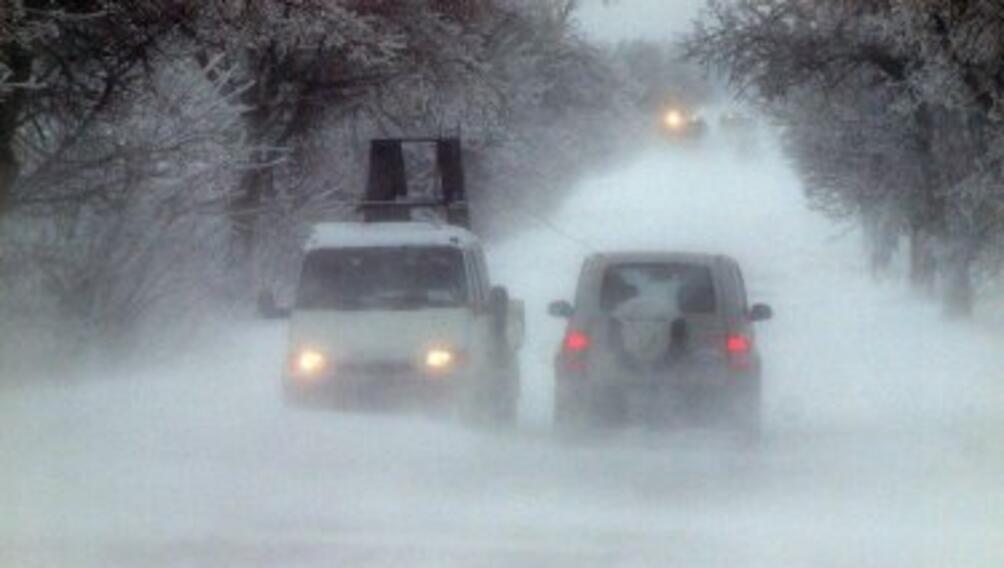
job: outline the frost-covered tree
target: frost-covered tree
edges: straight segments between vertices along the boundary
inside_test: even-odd
[[[63,181],[52,180],[46,192],[50,199],[23,203],[0,225],[0,288],[0,334],[5,356],[12,356],[18,337],[50,337],[66,348],[107,344],[119,346],[148,323],[158,327],[193,320],[213,300],[217,300],[228,279],[224,264],[229,227],[220,214],[227,192],[239,179],[247,159],[242,126],[242,107],[237,97],[223,95],[223,83],[212,83],[193,61],[159,65],[151,78],[151,89],[95,118],[95,123],[53,168]],[[36,342],[63,353],[46,341]]]
[[[543,96],[562,100],[552,104],[556,115],[601,91],[593,86],[561,81],[562,65],[574,65],[575,58],[589,58],[583,44],[568,37],[570,11],[574,3],[566,1],[526,2],[515,0],[351,0],[329,1],[253,0],[233,3],[210,3],[200,9],[191,37],[202,57],[222,56],[228,68],[237,69],[235,89],[243,87],[247,137],[254,150],[247,172],[230,199],[229,207],[235,238],[233,260],[234,271],[248,271],[245,281],[252,290],[260,276],[254,266],[260,261],[259,249],[267,248],[276,209],[338,210],[352,194],[362,189],[357,170],[364,160],[359,148],[368,136],[462,133],[473,150],[513,134],[515,113],[549,104]],[[344,163],[331,163],[335,156],[344,158]],[[346,154],[346,146],[354,146],[354,153]]]
[[[110,109],[136,88],[150,73],[152,59],[161,41],[178,30],[190,18],[189,5],[179,0],[83,0],[69,1],[47,0],[1,0],[0,5],[0,213],[9,210],[25,200],[47,199],[42,182],[63,159],[66,152],[90,133],[100,114]],[[33,133],[32,144],[25,143],[25,132]]]
[[[799,0],[714,0],[686,44],[690,57],[722,69],[738,90],[763,103],[786,127],[785,139],[806,180],[813,202],[826,204],[830,212],[858,216],[868,223],[879,249],[893,241],[888,237],[904,230],[911,238],[912,280],[928,289],[941,274],[946,307],[951,314],[965,314],[972,310],[972,268],[1003,228],[999,218],[1001,173],[999,154],[1001,81],[999,72],[1004,10],[997,2],[911,1],[907,0],[811,2]]]
[[[0,12],[0,117],[15,121],[0,133],[0,146],[11,150],[8,210],[0,226],[0,334],[49,317],[59,330],[88,330],[78,338],[125,337],[151,321],[206,313],[205,305],[247,308],[257,286],[293,276],[306,222],[347,217],[363,187],[368,141],[373,136],[456,134],[464,138],[469,186],[482,229],[500,231],[534,220],[576,176],[616,150],[612,131],[624,131],[621,80],[606,54],[577,37],[570,15],[575,3],[567,0],[245,0],[234,2],[169,1],[64,3],[23,0],[10,5],[18,10]],[[71,47],[100,43],[101,31],[113,25],[136,33],[98,47],[95,56],[73,56]]]

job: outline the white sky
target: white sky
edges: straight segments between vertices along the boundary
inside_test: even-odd
[[[675,35],[689,30],[693,21],[706,0],[613,0],[605,5],[601,0],[581,0],[578,19],[582,29],[589,36],[602,41],[617,41],[625,39],[636,39],[669,40]]]

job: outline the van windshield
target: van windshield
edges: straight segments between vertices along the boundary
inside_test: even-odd
[[[633,263],[613,266],[607,269],[603,278],[601,294],[601,308],[607,312],[613,312],[633,300],[665,305],[667,309],[675,313],[686,314],[702,314],[713,313],[716,308],[715,294],[711,273],[708,267],[694,264],[678,263]]]
[[[468,289],[463,255],[459,249],[448,247],[383,247],[379,248],[326,249],[309,252],[305,259],[297,295],[297,310],[403,310],[439,307],[462,307],[468,302]]]

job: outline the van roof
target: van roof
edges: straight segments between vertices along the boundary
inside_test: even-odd
[[[477,245],[480,240],[468,230],[456,226],[417,221],[412,222],[363,223],[353,222],[336,222],[315,224],[306,246],[307,250],[313,250],[325,248],[354,248],[404,246],[448,246],[467,247]]]

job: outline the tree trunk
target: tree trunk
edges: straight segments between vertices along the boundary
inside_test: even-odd
[[[926,104],[922,104],[915,112],[915,119],[917,126],[916,141],[923,181],[918,193],[914,210],[911,216],[910,255],[911,260],[910,277],[912,285],[918,290],[929,295],[934,295],[937,273],[937,264],[934,253],[935,236],[945,235],[946,219],[946,206],[944,197],[939,194],[940,182],[939,172],[935,169],[934,142],[935,131],[932,111]]]
[[[10,210],[13,189],[19,175],[20,166],[14,151],[14,147],[18,109],[19,104],[14,100],[18,95],[13,95],[7,100],[0,100],[0,218]]]
[[[910,282],[915,289],[929,295],[933,294],[935,287],[936,265],[932,248],[932,238],[923,230],[914,226],[910,234]]]
[[[13,192],[13,188],[19,174],[19,165],[12,148],[12,144],[6,132],[0,132],[0,218],[9,211],[11,204],[11,196]]]
[[[944,305],[945,316],[951,319],[967,319],[973,315],[974,305],[974,294],[971,270],[973,262],[971,254],[967,251],[955,255],[945,264],[948,271],[945,276]]]
[[[231,262],[235,273],[241,275],[238,284],[242,293],[257,294],[258,281],[254,270],[262,213],[262,208],[266,206],[266,199],[274,195],[274,180],[272,168],[267,162],[267,152],[255,152],[251,169],[241,179],[238,196],[231,202],[229,213],[233,234]]]
[[[15,89],[8,94],[0,97],[0,218],[12,208],[12,199],[13,189],[20,172],[20,166],[14,148],[18,123],[21,117],[27,99],[23,89]],[[10,81],[16,83],[27,83],[31,78],[32,56],[16,43],[0,44],[0,61],[4,62],[12,73]]]
[[[241,179],[237,192],[229,207],[229,213],[233,234],[231,258],[231,268],[237,276],[238,293],[243,297],[252,298],[257,297],[259,284],[254,269],[261,212],[267,200],[275,195],[273,171],[275,154],[269,134],[278,90],[274,78],[277,71],[274,46],[261,51],[250,50],[248,56],[255,71],[255,87],[246,92],[242,100],[251,110],[245,114],[245,127],[253,150],[248,170]]]

